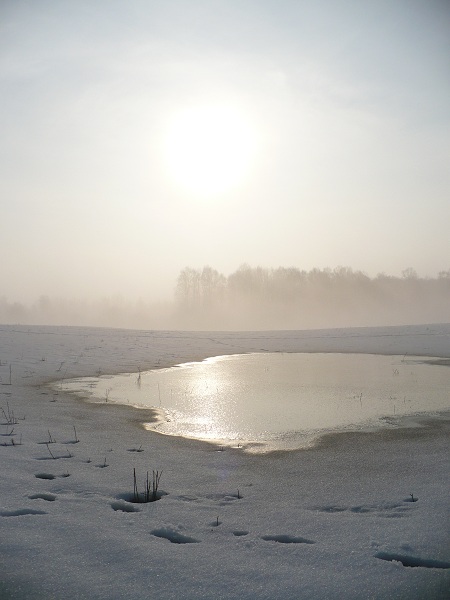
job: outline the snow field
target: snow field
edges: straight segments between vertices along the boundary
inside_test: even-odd
[[[422,420],[422,427],[326,436],[316,448],[296,452],[255,455],[147,432],[140,426],[151,414],[124,406],[85,403],[64,392],[64,382],[56,394],[46,384],[51,381],[103,373],[132,372],[220,354],[251,351],[372,351],[450,357],[450,326],[309,332],[226,333],[148,332],[71,328],[0,326],[0,450],[1,472],[0,529],[0,597],[25,599],[216,598],[220,599],[379,598],[448,598],[450,563],[448,527],[448,417],[442,414]],[[139,489],[143,489],[147,471],[162,470],[159,490],[165,494],[157,502],[130,503],[135,468]]]

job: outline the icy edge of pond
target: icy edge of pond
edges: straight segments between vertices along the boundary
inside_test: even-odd
[[[284,428],[282,432],[259,430],[257,438],[241,431],[239,435],[229,434],[226,438],[217,434],[221,427],[210,428],[207,435],[201,432],[201,426],[194,435],[188,428],[181,432],[179,427],[172,428],[171,421],[177,422],[179,416],[186,417],[181,413],[169,410],[161,405],[161,396],[158,381],[159,407],[148,404],[144,405],[130,401],[123,397],[108,399],[109,388],[104,386],[103,398],[93,392],[98,384],[120,377],[125,380],[129,387],[134,384],[141,389],[141,379],[149,375],[172,374],[209,365],[229,364],[242,358],[252,360],[261,356],[270,357],[272,353],[238,353],[234,355],[213,356],[200,361],[192,361],[178,364],[173,367],[120,375],[78,378],[52,383],[54,389],[68,391],[90,402],[105,404],[119,404],[147,411],[146,418],[141,419],[142,426],[146,429],[161,434],[209,443],[219,448],[230,447],[253,453],[262,453],[310,448],[316,445],[323,437],[332,434],[339,434],[377,431],[381,429],[396,429],[422,426],[417,421],[422,421],[428,416],[432,418],[445,414],[450,407],[444,407],[420,409],[403,407],[395,415],[395,403],[393,415],[388,409],[384,414],[368,415],[354,421],[327,426],[290,429]],[[422,365],[448,366],[450,361],[439,357],[400,355],[388,355],[393,362],[385,365],[383,369],[390,368],[395,364],[401,368]],[[340,357],[351,358],[348,353],[283,353],[273,353],[278,360],[284,356],[290,357],[297,355],[308,358],[314,356]],[[194,391],[193,396],[197,395],[196,402],[202,404],[205,399],[200,392]],[[363,357],[382,358],[386,361],[386,355],[370,354],[363,353]],[[361,354],[357,354],[353,357],[361,358]],[[359,395],[354,395],[353,400],[358,399]],[[69,391],[66,386],[73,386]],[[337,408],[329,406],[329,410]],[[255,414],[253,410],[252,420]]]
[[[435,412],[426,411],[408,415],[382,417],[375,421],[357,425],[351,425],[340,428],[324,429],[313,432],[305,433],[296,431],[286,435],[283,439],[261,441],[255,440],[210,439],[170,434],[159,430],[158,425],[162,422],[143,422],[142,424],[147,431],[156,433],[164,436],[193,441],[212,446],[219,452],[229,449],[240,451],[251,454],[266,454],[280,452],[292,452],[312,449],[327,444],[327,439],[336,436],[343,436],[355,434],[379,434],[384,432],[393,434],[404,435],[410,430],[424,430],[429,427],[434,427],[437,421],[450,421],[450,410],[434,411]],[[295,440],[290,443],[289,440]]]

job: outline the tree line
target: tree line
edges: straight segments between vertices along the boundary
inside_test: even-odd
[[[450,322],[450,270],[441,272],[434,278],[420,278],[412,268],[404,270],[400,277],[387,275],[382,273],[373,278],[360,271],[355,271],[347,267],[305,270],[281,267],[277,268],[251,267],[245,263],[227,277],[208,265],[198,270],[187,266],[179,274],[175,290],[176,314],[179,326],[199,328],[248,329],[296,329],[316,327],[338,327]]]
[[[373,278],[347,267],[305,270],[281,267],[275,268],[254,267],[244,264],[227,276],[209,266],[182,269],[175,282],[175,293],[172,299],[157,303],[144,300],[134,301],[117,296],[85,300],[42,297],[30,305],[11,301],[0,295],[0,323],[39,325],[67,325],[117,327],[135,329],[257,330],[270,330],[450,323],[450,270],[441,272],[435,277],[421,279],[413,269],[407,269],[399,276],[380,274]]]

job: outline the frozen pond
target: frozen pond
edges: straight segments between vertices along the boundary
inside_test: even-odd
[[[290,449],[308,446],[317,436],[330,431],[359,430],[383,426],[397,426],[401,416],[450,410],[450,367],[447,359],[356,354],[259,353],[217,357],[196,363],[188,363],[171,368],[132,374],[68,380],[63,381],[64,389],[88,397],[95,402],[111,402],[157,409],[162,419],[146,426],[161,433],[200,439],[257,450]]]

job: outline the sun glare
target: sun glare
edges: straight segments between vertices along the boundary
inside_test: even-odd
[[[254,132],[243,114],[232,108],[221,106],[199,106],[182,111],[173,117],[166,139],[165,152],[167,166],[171,180],[184,189],[195,194],[204,195],[212,195],[224,192],[238,185],[248,173],[255,154],[256,144]]]

